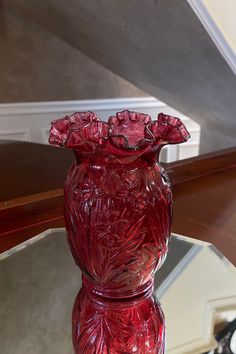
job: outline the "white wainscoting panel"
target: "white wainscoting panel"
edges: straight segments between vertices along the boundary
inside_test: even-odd
[[[193,156],[198,156],[199,154],[199,145],[198,143],[193,141],[194,142],[189,142],[184,145],[179,145],[178,148],[178,158],[179,160],[192,157]]]
[[[139,97],[137,98],[126,98],[110,99],[88,100],[43,102],[27,103],[0,104],[0,140],[18,140],[29,141],[46,144],[48,143],[49,130],[51,121],[60,118],[78,111],[94,111],[102,120],[107,120],[109,116],[114,115],[117,111],[121,111],[127,109],[150,114],[153,119],[161,112],[180,117],[187,127],[192,137],[189,142],[179,145],[173,145],[163,148],[161,155],[161,161],[166,162],[170,162],[198,155],[200,136],[200,127],[197,123],[168,106],[164,103],[152,97]]]
[[[8,129],[0,130],[0,139],[3,140],[10,140],[27,141],[31,141],[30,131],[27,127],[26,129]]]

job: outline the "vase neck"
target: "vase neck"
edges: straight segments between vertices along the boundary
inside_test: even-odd
[[[151,152],[139,155],[121,156],[110,155],[91,153],[86,154],[75,150],[74,151],[76,158],[77,163],[81,164],[82,163],[87,163],[91,165],[97,165],[104,166],[102,165],[124,166],[130,165],[132,166],[139,167],[150,166],[158,162],[158,152]]]

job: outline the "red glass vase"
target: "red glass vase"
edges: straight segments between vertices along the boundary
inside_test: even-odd
[[[59,120],[53,121],[49,139],[50,143],[74,149],[75,161],[68,173],[64,188],[65,194],[65,219],[68,239],[73,256],[83,273],[83,286],[77,297],[73,312],[73,340],[75,353],[92,354],[126,354],[131,353],[148,354],[164,353],[164,318],[159,305],[152,295],[154,273],[162,265],[167,253],[172,217],[172,198],[169,180],[165,172],[158,162],[159,150],[166,144],[186,142],[190,135],[181,121],[177,118],[162,114],[153,123],[149,115],[127,111],[123,111],[109,118],[108,122],[103,122],[92,112],[77,113]]]

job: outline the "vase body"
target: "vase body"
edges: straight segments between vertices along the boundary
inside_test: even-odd
[[[64,211],[68,240],[75,261],[82,271],[83,284],[75,302],[73,313],[73,340],[75,353],[79,354],[163,354],[165,333],[164,317],[159,304],[152,296],[154,274],[162,264],[167,254],[172,218],[172,198],[169,180],[164,170],[158,162],[159,148],[168,143],[179,143],[188,139],[188,132],[178,118],[160,114],[157,121],[152,122],[150,116],[134,112],[124,111],[109,119],[108,123],[102,122],[91,112],[79,113],[53,122],[49,140],[53,144],[61,145],[74,149],[75,161],[68,173],[64,187],[65,205]]]
[[[89,342],[96,336],[96,342],[98,346],[94,353],[106,353],[105,347],[109,347],[109,353],[162,353],[163,345],[159,345],[159,351],[156,347],[163,336],[163,319],[158,305],[150,298],[146,299],[153,285],[153,277],[155,272],[161,265],[166,255],[172,216],[172,201],[170,187],[166,174],[157,162],[155,153],[150,153],[141,157],[127,157],[101,156],[94,154],[83,155],[77,154],[75,162],[68,174],[65,186],[65,218],[69,243],[76,262],[80,267],[83,273],[83,295],[86,290],[104,300],[115,300],[130,302],[126,308],[118,307],[116,311],[106,310],[107,320],[101,315],[102,311],[98,311],[100,315],[89,318],[75,310],[73,323],[76,328],[80,328],[79,332],[74,328],[74,341],[77,353],[90,353],[90,350],[85,349]],[[127,350],[124,350],[124,343],[108,333],[122,333],[122,327],[127,327],[131,331],[127,335]],[[93,299],[91,294],[89,300],[84,301],[84,294],[77,302],[81,308],[85,307],[87,311],[93,313]],[[142,323],[144,333],[138,340],[142,325],[132,318],[131,312],[138,318],[148,316],[147,322],[150,327],[147,331],[146,323]],[[80,327],[88,325],[97,329],[89,339],[88,331],[82,331]],[[140,298],[139,305],[131,303],[135,297]],[[148,340],[149,351],[143,349]],[[117,318],[112,324],[108,318],[112,317]],[[123,323],[118,320],[118,316],[124,319]],[[101,330],[100,326],[109,327]],[[103,324],[100,323],[103,317]]]

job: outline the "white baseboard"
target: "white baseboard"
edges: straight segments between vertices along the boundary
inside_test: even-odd
[[[192,145],[184,144],[180,146],[174,145],[166,147],[161,156],[163,162],[171,162],[181,158],[185,158],[197,155],[200,138],[200,126],[194,121],[158,100],[153,97],[140,97],[136,98],[125,98],[107,99],[64,101],[42,102],[20,103],[0,104],[0,140],[21,140],[47,144],[48,140],[50,125],[51,121],[73,113],[76,111],[94,111],[101,119],[106,120],[112,115],[119,111],[126,109],[142,112],[150,114],[153,119],[161,112],[179,117],[183,120],[193,137],[190,142],[194,143],[195,149],[189,147]]]

